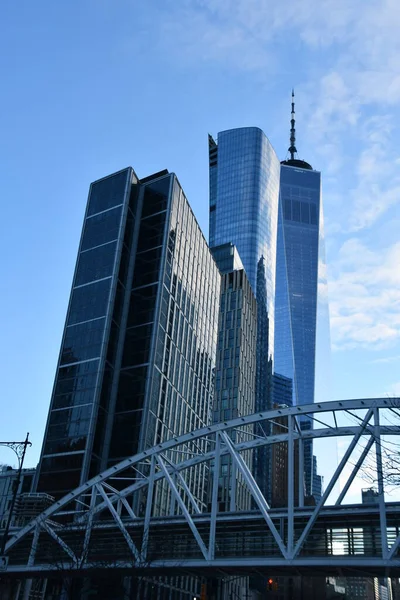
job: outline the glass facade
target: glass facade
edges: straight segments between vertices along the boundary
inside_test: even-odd
[[[104,427],[108,410],[108,399],[103,392],[114,368],[113,340],[120,321],[119,303],[124,280],[125,256],[128,252],[136,208],[135,201],[137,179],[132,169],[128,168],[93,183],[90,188],[87,206],[63,337],[41,457],[38,471],[37,490],[46,492],[56,497],[63,495],[90,477],[90,473],[99,472],[104,441]]]
[[[294,385],[295,403],[300,405],[313,403],[314,397],[316,324],[318,279],[319,236],[320,192],[321,181],[319,172],[282,165],[281,170],[280,206],[278,236],[276,296],[275,339],[276,344],[274,365],[277,372],[293,379]]]
[[[255,409],[256,347],[257,333],[257,309],[256,300],[235,247],[231,244],[215,247],[212,252],[222,275],[221,286],[215,386],[215,394],[213,410],[213,421],[216,423],[253,413]],[[218,490],[219,511],[237,510],[249,510],[251,506],[250,495],[241,475],[236,470],[229,455],[221,457],[221,469]],[[236,442],[252,439],[252,426],[248,430],[234,433]],[[252,452],[245,452],[241,455],[252,470]]]
[[[38,473],[37,489],[59,497],[110,465],[143,449],[211,422],[219,303],[220,274],[176,176],[165,171],[140,181],[129,168],[91,185],[47,426]],[[193,470],[188,485],[200,502],[206,503],[205,474],[203,465]],[[155,510],[161,510],[169,500],[161,484],[155,491]]]
[[[281,164],[280,193],[278,224],[275,317],[275,343],[274,370],[279,373],[293,380],[293,402],[299,405],[314,403],[316,344],[316,328],[319,260],[321,177],[319,172],[312,170],[308,164],[297,160],[298,166]],[[311,442],[305,445],[305,467],[306,489],[308,494],[312,494],[313,459]],[[301,424],[303,428],[311,428],[311,423],[306,421]]]
[[[121,368],[118,381],[108,460],[114,462],[173,437],[209,424],[211,420],[217,335],[220,276],[205,239],[176,177],[172,174],[142,184],[138,203],[143,202],[143,208],[128,306],[125,337],[123,343]],[[189,487],[201,503],[205,504],[205,466],[201,465],[193,471]],[[169,492],[166,485],[158,485],[155,491],[155,512],[165,510],[169,500]]]
[[[258,127],[248,127],[219,132],[217,143],[209,135],[210,223],[210,247],[231,243],[236,246],[250,284],[257,300],[257,331],[256,352],[255,411],[266,410],[271,407],[271,383],[272,359],[274,352],[274,325],[277,229],[279,200],[279,185],[280,163],[267,137]],[[256,449],[253,456],[253,472],[260,489],[269,499],[271,486],[270,467],[271,453],[268,447]],[[263,435],[256,425],[253,433]]]
[[[277,373],[272,373],[272,383],[271,387],[272,391],[272,405],[282,405],[291,406],[293,401],[293,383],[292,379],[281,375]]]
[[[274,341],[274,314],[276,250],[280,164],[275,152],[267,137],[258,127],[248,127],[219,132],[217,143],[209,136],[210,194],[210,247],[228,243],[232,243],[236,246],[251,286],[257,297],[257,269],[260,258],[264,257],[267,294],[267,307],[270,320],[269,337],[269,354],[273,355]]]
[[[272,359],[269,354],[269,343],[270,321],[268,312],[268,308],[266,286],[266,270],[265,261],[263,257],[258,260],[257,271],[257,333],[256,356],[256,369],[255,410],[258,412],[265,411],[272,408],[271,380],[272,368]],[[270,445],[254,449],[254,475],[258,485],[268,502],[270,502],[271,496],[271,458],[272,454]],[[264,424],[256,424],[254,428],[254,433],[261,436],[271,434],[271,424],[268,422]]]

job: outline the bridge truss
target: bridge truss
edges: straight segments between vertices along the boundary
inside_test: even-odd
[[[360,574],[400,574],[400,503],[384,503],[384,440],[400,435],[399,398],[336,401],[299,407],[281,408],[238,418],[197,430],[169,440],[118,463],[72,491],[14,534],[6,544],[5,557],[8,575],[33,577],[57,571],[74,571],[84,574],[90,570],[117,569],[154,574],[169,574],[254,573],[273,568],[276,573],[356,572]],[[304,496],[304,446],[307,441],[344,437],[351,441],[331,478],[325,481],[325,490],[316,506],[309,506]],[[251,454],[263,447],[273,447],[278,443],[283,451],[287,473],[287,507],[271,508],[252,475]],[[380,493],[375,505],[347,505],[343,502],[358,473],[367,465]],[[220,510],[221,470],[230,463],[230,493],[229,510]],[[247,510],[239,510],[237,503],[237,482],[245,487],[252,501]],[[347,476],[346,484],[333,503],[328,504],[339,478],[345,472]],[[299,422],[307,419],[314,425],[309,429],[301,428]]]

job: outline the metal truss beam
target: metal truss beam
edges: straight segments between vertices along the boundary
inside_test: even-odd
[[[374,436],[371,436],[360,457],[353,469],[348,479],[335,504],[340,505],[341,504],[356,476],[363,464],[365,460],[368,455],[371,448],[375,441]]]
[[[68,514],[76,514],[76,523],[86,527],[82,555],[79,560],[84,563],[90,542],[94,518],[102,511],[108,510],[122,533],[137,564],[142,564],[146,559],[152,512],[153,490],[156,482],[163,479],[167,482],[175,503],[181,511],[193,534],[205,560],[215,561],[215,536],[217,519],[222,518],[218,513],[218,485],[215,479],[218,474],[221,456],[231,455],[232,468],[241,475],[262,514],[283,557],[290,560],[301,560],[298,555],[305,540],[325,504],[344,466],[362,435],[371,435],[375,441],[383,435],[400,435],[400,427],[379,424],[379,410],[400,406],[400,399],[385,399],[352,400],[286,408],[257,413],[200,429],[169,440],[120,462],[69,493],[22,529],[6,544],[7,553],[24,537],[43,527],[61,545],[62,540],[53,529],[50,520],[63,513],[64,508],[82,502],[79,511],[70,510]],[[294,505],[294,490],[292,473],[294,469],[294,446],[296,441],[299,447],[299,467],[303,464],[303,444],[305,440],[320,439],[341,436],[354,436],[351,443],[323,497],[311,516],[295,547],[294,542],[294,520],[298,512]],[[286,514],[288,529],[288,539],[286,547],[273,522],[270,508],[255,481],[241,453],[273,443],[287,443],[289,451],[289,508]],[[219,466],[214,473],[209,544],[207,548],[196,527],[197,517],[201,517],[200,508],[181,473],[194,466],[213,461]],[[142,547],[140,552],[134,543],[121,517],[122,506],[126,509],[127,517],[131,524],[140,521],[127,498],[138,491],[147,487],[146,511]],[[267,423],[287,418],[288,425],[286,433],[248,439],[244,442],[233,442],[229,432],[258,423]],[[173,462],[166,458],[169,451],[179,452],[182,447],[187,457],[191,446],[201,441],[215,441],[215,448],[209,452],[194,454],[185,460]],[[318,429],[300,430],[297,419],[311,418],[321,424],[326,423],[315,414],[333,413],[336,427],[328,426]],[[362,423],[355,426],[337,427],[336,415],[343,411],[360,411],[368,412],[364,419],[355,415]],[[134,479],[127,478],[128,485],[123,490],[116,490],[110,483],[116,477],[132,467],[143,475]],[[381,545],[392,560],[400,543],[397,539],[388,554],[384,531]],[[303,510],[303,481],[299,476],[299,509]],[[381,508],[381,524],[386,523],[386,507],[382,495]],[[195,513],[191,515],[182,497],[182,490]],[[361,458],[350,476],[353,481],[362,463]],[[375,426],[370,425],[369,421],[374,412]],[[341,496],[341,502],[352,482]],[[377,468],[382,470],[377,455]],[[86,499],[91,494],[90,507]],[[236,507],[231,497],[231,509]],[[382,473],[380,489],[383,493]]]
[[[387,527],[386,510],[384,494],[384,479],[382,462],[381,433],[379,413],[378,408],[374,408],[375,437],[376,459],[376,463],[378,479],[378,486],[380,517],[381,543],[382,547],[382,557],[386,559],[388,552]]]
[[[153,498],[154,487],[155,477],[155,468],[156,460],[155,456],[152,456],[151,459],[149,476],[148,477],[148,487],[146,503],[146,507],[144,525],[142,545],[141,552],[141,557],[142,561],[147,561],[147,556],[149,535],[151,512],[152,514]]]
[[[67,505],[78,499],[80,495],[86,493],[98,483],[114,478],[116,474],[154,455],[158,452],[162,452],[187,441],[187,434],[171,441],[161,444],[155,448],[125,460],[95,477],[76,489],[69,493],[47,509],[11,538],[6,545],[6,552],[10,550],[20,539],[31,532],[37,524],[49,519]],[[336,429],[317,429],[302,432],[301,439],[320,439],[332,437],[351,436],[358,432],[360,426],[349,426]],[[264,439],[262,438],[236,444],[235,448],[240,452],[267,445],[287,442],[288,434],[275,435]],[[210,461],[214,455],[214,451],[201,455],[197,455],[190,459],[176,465],[176,470],[181,471],[204,462]],[[112,503],[131,494],[132,492],[148,485],[147,477],[143,477],[115,495],[109,498]],[[381,426],[381,435],[400,435],[400,426]],[[224,424],[225,428],[222,431],[238,427],[237,419]],[[95,509],[96,514],[107,508],[104,502],[97,505]],[[192,433],[200,437],[204,429]],[[221,455],[226,455],[229,451],[225,448],[221,450]],[[162,473],[155,474],[155,480],[162,478]],[[294,439],[300,439],[297,431],[294,435]],[[211,427],[206,429],[208,438]],[[282,409],[282,413],[288,411]]]
[[[168,482],[171,490],[192,532],[205,559],[209,558],[208,557],[208,551],[187,508],[184,503],[166,466],[161,456],[157,455],[156,458],[164,474],[165,478]]]
[[[193,509],[196,514],[200,514],[201,511],[197,503],[186,482],[177,468],[177,465],[170,460],[166,456],[162,456],[163,460],[164,460],[172,467],[174,475],[179,482],[187,496]]]
[[[132,554],[136,560],[137,563],[140,563],[141,557],[139,552],[136,546],[118,514],[113,505],[110,501],[102,485],[100,484],[96,484],[96,488],[102,497],[115,521],[122,533]]]
[[[292,554],[289,558],[295,558],[298,554],[307,536],[315,522],[322,508],[332,491],[349,458],[356,446],[360,438],[363,434],[373,414],[374,409],[370,407],[357,433],[353,438],[336,470],[320,500],[295,546]]]
[[[236,450],[226,432],[220,432],[221,437],[228,449],[231,455],[233,460],[236,464],[237,468],[241,473],[248,486],[252,497],[258,506],[276,542],[283,556],[287,559],[287,550],[275,526],[269,513],[270,508],[243,458]]]

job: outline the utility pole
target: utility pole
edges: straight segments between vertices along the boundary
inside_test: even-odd
[[[24,442],[0,442],[0,446],[4,446],[8,447],[14,451],[17,457],[19,465],[17,475],[16,482],[14,486],[11,503],[6,525],[1,544],[0,551],[0,558],[5,556],[5,548],[8,538],[9,531],[11,524],[14,509],[19,487],[21,479],[22,470],[27,447],[32,445],[29,439],[29,431]]]

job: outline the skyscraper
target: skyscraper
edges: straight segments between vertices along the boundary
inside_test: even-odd
[[[128,168],[91,184],[47,425],[38,472],[37,489],[59,497],[111,464],[168,438],[210,423],[216,348],[220,275],[191,209],[175,175],[164,171],[139,181],[133,170]],[[201,503],[206,503],[205,474],[200,472],[191,481],[191,490]],[[168,500],[161,485],[155,497],[156,508],[162,510]]]
[[[254,293],[250,285],[235,246],[230,243],[213,248],[213,255],[221,273],[221,288],[218,333],[215,394],[213,410],[213,421],[216,423],[250,414],[255,411],[256,349],[257,333],[257,307]],[[249,490],[242,477],[236,470],[235,465],[227,454],[221,458],[221,471],[218,498],[220,510],[249,510],[251,506]],[[252,426],[248,426],[248,430],[234,433],[236,443],[252,439]],[[250,469],[252,468],[252,452],[244,452],[243,457]]]
[[[275,343],[274,368],[278,373],[293,379],[294,403],[300,405],[314,403],[316,340],[316,330],[320,225],[321,175],[318,171],[313,170],[310,164],[296,158],[294,96],[292,94],[292,111],[290,145],[289,150],[290,158],[282,162],[280,180],[280,199],[278,221],[276,284]],[[308,494],[312,493],[312,481],[313,465],[311,444],[307,444],[305,451],[306,490]],[[303,421],[302,427],[307,428],[311,427],[310,421]]]
[[[209,136],[210,186],[210,246],[231,242],[237,247],[250,282],[257,297],[258,315],[256,410],[264,410],[271,405],[270,365],[269,358],[273,357],[273,372],[292,380],[293,404],[308,404],[314,402],[319,250],[322,222],[321,193],[321,174],[313,169],[310,164],[296,157],[294,96],[292,100],[291,131],[289,152],[290,158],[279,165],[274,150],[263,132],[256,128],[242,128],[219,133],[217,142]],[[313,460],[311,443],[306,443],[305,450],[306,486],[308,495],[312,493]],[[255,456],[255,469],[268,463],[268,456],[262,456],[259,461]],[[263,482],[264,475],[255,473],[260,486],[266,485],[264,492],[269,495],[267,482]],[[304,420],[301,427],[311,427],[311,422]],[[275,185],[279,175],[279,188]]]
[[[260,129],[255,127],[247,127],[220,132],[216,141],[209,135],[210,199],[210,247],[231,243],[236,246],[257,302],[256,376],[255,381],[255,411],[271,409],[271,360],[274,350],[274,315],[277,226],[279,195],[279,180],[280,164],[276,154],[268,139]],[[271,450],[267,447],[260,447],[253,454],[253,473],[260,488],[266,498],[270,500],[271,484],[270,470]],[[256,425],[254,433],[258,435],[263,434]]]
[[[210,199],[210,230],[209,239],[210,247],[228,243],[232,243],[236,246],[251,286],[257,297],[257,270],[260,259],[264,259],[266,286],[266,300],[269,318],[268,353],[273,356],[274,346],[274,315],[276,250],[280,165],[276,154],[268,139],[261,129],[254,127],[247,127],[220,132],[216,141],[209,135]]]

